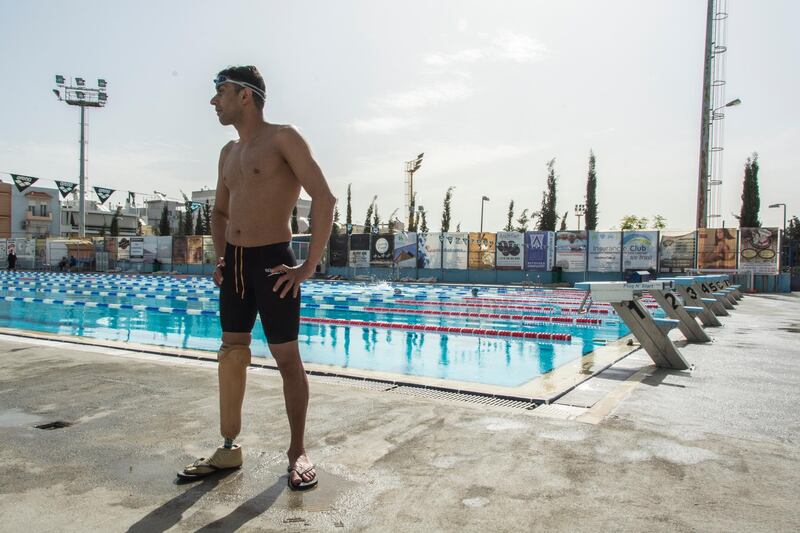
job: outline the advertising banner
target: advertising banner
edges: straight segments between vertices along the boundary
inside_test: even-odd
[[[417,239],[418,245],[417,249],[418,253],[418,261],[417,263],[419,268],[428,268],[432,269],[441,268],[442,246],[443,234],[439,233],[417,233]]]
[[[370,256],[370,262],[378,266],[391,266],[393,261],[394,256],[393,252],[394,246],[394,234],[378,234],[373,237],[371,245]]]
[[[329,247],[329,265],[336,267],[346,267],[348,259],[348,248],[349,236],[346,234],[334,234],[330,236]]]
[[[118,237],[104,237],[104,251],[108,253],[109,260],[117,261],[118,247]]]
[[[162,264],[166,263],[168,264],[172,262],[172,236],[157,236],[157,254],[156,259]]]
[[[496,241],[496,233],[485,233],[469,232],[468,257],[468,267],[471,269],[494,269],[495,265]]]
[[[620,272],[622,253],[622,232],[618,231],[589,231],[588,265],[588,271],[595,272]]]
[[[778,228],[765,228],[740,228],[739,263],[739,268],[758,274],[778,274],[778,244],[779,232]]]
[[[498,232],[496,238],[497,242],[496,247],[496,268],[499,270],[521,270],[524,266],[524,234],[520,232]]]
[[[548,231],[532,231],[525,233],[525,269],[531,271],[550,271],[553,269],[555,256],[554,251],[555,233]]]
[[[36,264],[43,265],[46,261],[46,239],[35,239],[35,256]]]
[[[142,261],[149,264],[153,262],[156,256],[157,252],[157,247],[158,237],[154,236],[141,236],[142,242]],[[133,251],[133,243],[132,241],[132,253]]]
[[[187,238],[186,236],[172,236],[172,264],[186,264],[188,259]]]
[[[417,235],[414,231],[410,233],[404,232],[394,234],[394,261],[399,267],[408,268],[414,268],[417,264]]]
[[[698,230],[698,268],[703,269],[735,269],[737,261],[737,230],[730,228],[704,228]]]
[[[634,230],[634,231],[623,231],[623,269],[644,270],[655,270],[657,267],[658,231],[644,231]]]
[[[143,262],[144,258],[144,237],[130,237],[130,258],[132,262]]]
[[[561,231],[556,233],[556,242],[555,246],[556,254],[556,266],[561,268],[565,271],[583,272],[586,267],[587,233],[584,229],[583,231]]]
[[[362,268],[369,267],[371,238],[371,234],[351,234],[350,237],[349,260],[348,262],[350,267],[357,268]]]
[[[217,256],[212,237],[208,235],[203,235],[203,263],[208,264],[216,265],[216,260]]]
[[[130,260],[130,237],[117,237],[117,260]]]
[[[3,265],[7,264],[7,257],[8,253],[7,240],[5,239],[0,239],[0,263],[5,264]]]
[[[680,273],[695,267],[695,258],[696,236],[694,231],[688,232],[661,232],[660,236],[659,251],[659,272],[672,273]]]
[[[187,236],[187,263],[192,264],[201,264],[203,261],[203,235],[194,235],[192,236]]]
[[[442,245],[442,267],[446,269],[457,269],[464,270],[468,268],[469,234],[464,232],[455,233],[455,232],[441,233],[443,238]]]

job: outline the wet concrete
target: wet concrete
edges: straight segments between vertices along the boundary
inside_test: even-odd
[[[684,346],[681,351],[696,366],[692,372],[668,372],[645,367],[626,380],[624,367],[571,406],[550,406],[530,411],[398,395],[313,379],[307,446],[320,471],[320,487],[306,494],[287,490],[284,455],[288,437],[279,376],[270,370],[250,371],[241,443],[246,457],[242,470],[194,483],[176,484],[174,471],[219,445],[215,365],[206,362],[120,355],[118,350],[59,345],[5,337],[0,342],[0,531],[585,531],[787,531],[800,529],[800,414],[800,338],[797,331],[800,297],[747,297],[713,335],[713,344]],[[74,423],[71,427],[44,431],[33,427],[56,419]]]

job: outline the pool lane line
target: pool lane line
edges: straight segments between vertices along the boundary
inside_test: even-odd
[[[572,341],[572,334],[524,331],[500,330],[485,328],[468,328],[394,322],[366,321],[301,316],[300,323],[324,324],[360,327],[373,327],[383,329],[395,329],[436,333],[443,333],[500,337],[511,337],[521,339],[527,339],[561,341]],[[76,300],[62,300],[42,298],[2,296],[4,301],[80,307],[121,309],[172,314],[219,316],[219,311],[140,305],[98,302],[87,302]]]

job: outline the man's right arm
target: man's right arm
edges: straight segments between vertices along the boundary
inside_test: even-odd
[[[226,239],[226,233],[228,220],[229,206],[229,191],[223,177],[223,171],[225,159],[233,143],[233,140],[222,148],[220,155],[218,169],[218,178],[215,195],[215,202],[211,217],[211,232],[217,260],[225,255]]]

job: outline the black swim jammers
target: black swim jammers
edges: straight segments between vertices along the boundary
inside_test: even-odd
[[[265,335],[269,344],[279,344],[297,340],[299,328],[300,310],[300,294],[295,298],[291,289],[284,298],[280,298],[280,291],[274,293],[273,288],[280,275],[271,275],[271,269],[279,265],[296,266],[296,260],[289,243],[285,242],[256,247],[244,247],[227,244],[225,252],[225,265],[222,270],[223,280],[220,289],[220,318],[223,332],[239,332],[250,333],[255,323],[257,312],[260,316]]]

